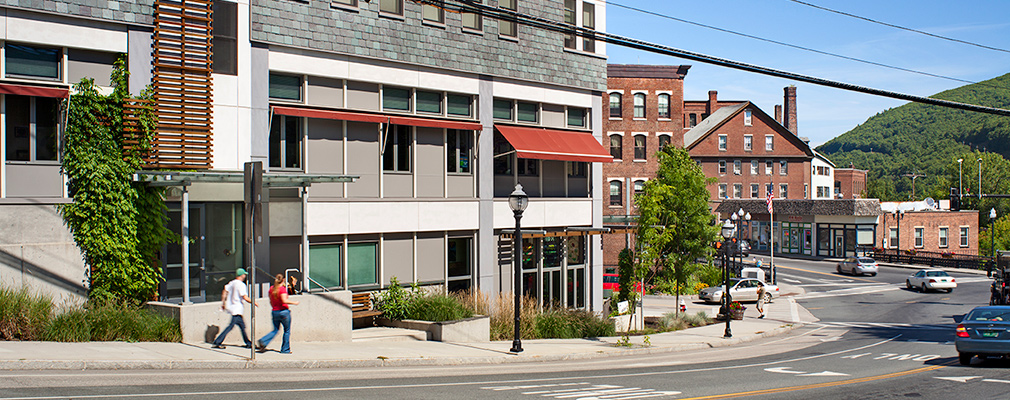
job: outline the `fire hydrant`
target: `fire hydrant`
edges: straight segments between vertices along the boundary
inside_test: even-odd
[[[685,300],[681,299],[680,302],[679,307],[680,305],[680,312],[682,313],[686,313],[686,304]]]

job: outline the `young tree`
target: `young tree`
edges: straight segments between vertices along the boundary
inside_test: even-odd
[[[641,247],[636,275],[643,276],[651,271],[655,274],[671,268],[676,281],[678,298],[683,277],[681,271],[697,259],[710,257],[714,250],[711,244],[716,239],[717,229],[712,223],[713,217],[708,205],[709,193],[706,186],[715,180],[706,178],[700,166],[689,155],[685,149],[674,146],[666,146],[657,153],[659,164],[656,178],[648,181],[644,186],[642,193],[635,196],[635,201],[639,211],[638,229],[636,235],[636,241]]]

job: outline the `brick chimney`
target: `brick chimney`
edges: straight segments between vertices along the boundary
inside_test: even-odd
[[[783,126],[795,135],[798,133],[797,128],[797,116],[796,93],[796,88],[793,84],[784,88],[784,105]]]
[[[706,105],[706,114],[712,115],[711,114],[718,109],[717,91],[713,90],[708,92],[708,102]]]
[[[777,123],[782,124],[782,105],[775,105],[774,108],[774,118]]]

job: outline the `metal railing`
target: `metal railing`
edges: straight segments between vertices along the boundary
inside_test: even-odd
[[[878,262],[910,264],[923,265],[931,267],[941,267],[980,270],[985,270],[991,267],[994,258],[982,256],[966,254],[946,253],[927,251],[917,251],[893,249],[881,249],[877,248],[868,254]]]

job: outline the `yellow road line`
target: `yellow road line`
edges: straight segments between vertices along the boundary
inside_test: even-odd
[[[825,275],[834,277],[838,278],[840,275],[833,273],[828,273],[803,269],[800,268],[777,265],[776,268],[782,268],[792,270],[800,271],[817,274]],[[877,283],[886,284],[883,282],[879,282],[861,278],[853,277],[844,277],[847,279],[852,279],[867,282],[873,283]]]
[[[953,364],[946,364],[926,367],[910,370],[881,375],[838,381],[787,387],[760,390],[717,395],[705,396],[682,399],[683,400],[722,399],[729,398],[771,394],[813,389],[867,382],[904,376],[940,369]]]

